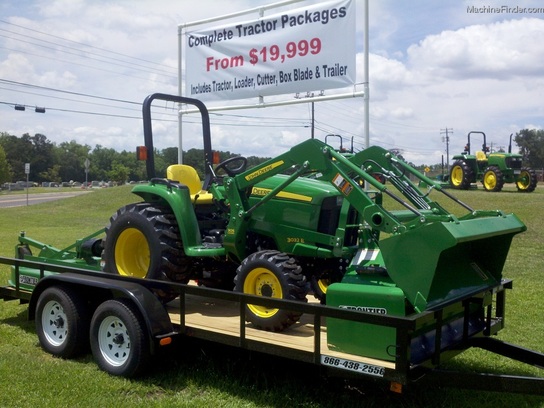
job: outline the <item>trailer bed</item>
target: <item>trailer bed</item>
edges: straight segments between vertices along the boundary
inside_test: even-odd
[[[197,337],[209,338],[211,333],[232,338],[232,342],[238,342],[240,338],[240,322],[239,304],[221,299],[209,299],[191,295],[186,295],[184,313],[186,334]],[[250,323],[244,322],[245,340],[254,342],[262,345],[266,344],[305,353],[309,356],[315,352],[315,345],[313,316],[304,314],[298,322],[283,332],[273,332],[260,330],[252,327]],[[395,363],[387,361],[375,359],[344,353],[329,349],[327,342],[326,318],[321,318],[319,346],[319,355],[391,369],[395,369]],[[179,327],[181,323],[180,301],[177,299],[168,304],[168,313],[173,324]],[[319,304],[315,300],[308,303]]]

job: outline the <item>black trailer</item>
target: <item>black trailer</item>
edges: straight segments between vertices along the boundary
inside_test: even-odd
[[[441,363],[471,347],[478,347],[544,369],[544,354],[500,341],[492,337],[504,326],[506,290],[512,287],[512,281],[504,280],[492,292],[483,294],[493,298],[485,313],[485,329],[474,334],[469,318],[471,305],[483,301],[480,293],[461,302],[466,312],[453,331],[450,323],[445,324],[443,317],[448,311],[448,304],[439,310],[425,312],[409,317],[398,317],[344,309],[318,304],[267,298],[191,285],[177,284],[154,280],[133,278],[64,266],[0,257],[0,263],[13,267],[15,285],[0,287],[0,298],[28,303],[28,318],[36,321],[37,333],[43,348],[50,353],[65,358],[73,357],[90,347],[96,362],[100,368],[114,375],[133,376],[143,372],[160,349],[173,346],[187,336],[313,364],[320,367],[328,374],[381,380],[390,383],[392,391],[401,391],[403,387],[424,379],[436,382],[442,385],[529,394],[544,395],[544,378],[482,374],[458,373],[441,370]],[[396,332],[396,344],[390,346],[391,360],[383,360],[350,354],[329,348],[327,340],[327,322],[331,318],[391,328]],[[245,315],[247,303],[304,313],[302,319],[287,331],[279,333],[255,329],[247,323]],[[20,272],[21,268],[38,269],[40,277],[32,290],[20,288],[22,283],[29,284]],[[166,292],[177,297],[165,306],[156,295]],[[427,341],[427,352],[423,355],[420,347],[413,347],[415,342]],[[426,328],[424,336],[416,335],[422,326]]]

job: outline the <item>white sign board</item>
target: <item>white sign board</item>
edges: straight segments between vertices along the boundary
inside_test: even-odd
[[[186,31],[185,36],[186,85],[185,96],[206,100],[228,100],[280,94],[317,91],[352,86],[356,80],[355,45],[355,0],[337,0],[272,15],[250,21],[195,31]]]

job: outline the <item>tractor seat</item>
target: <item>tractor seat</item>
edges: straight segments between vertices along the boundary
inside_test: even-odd
[[[180,164],[175,165],[170,165],[167,169],[167,178],[171,180],[176,181],[188,187],[192,201],[198,204],[213,204],[213,195],[202,189],[202,184],[197,172],[192,166]]]
[[[486,156],[485,152],[481,151],[477,151],[475,154],[476,156],[476,160],[479,161],[485,161],[487,160],[487,156]]]

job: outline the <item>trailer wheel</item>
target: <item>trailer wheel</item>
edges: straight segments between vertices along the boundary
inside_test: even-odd
[[[150,347],[144,324],[140,314],[130,302],[123,299],[106,301],[97,308],[93,316],[91,323],[90,343],[93,356],[99,368],[113,375],[132,377],[142,372],[150,361]]]
[[[531,169],[527,168],[522,168],[521,172],[516,181],[516,185],[519,192],[533,192],[536,188],[538,181],[538,179],[535,171]]]
[[[87,304],[82,299],[78,297],[74,291],[65,288],[55,287],[49,287],[43,291],[37,300],[35,325],[41,347],[46,351],[56,356],[64,358],[71,358],[86,351],[88,347],[89,315]]]
[[[130,204],[120,209],[111,217],[109,225],[106,229],[106,235],[103,243],[104,249],[102,256],[102,269],[107,272],[128,276],[151,279],[166,279],[177,282],[187,283],[189,279],[188,265],[183,250],[178,226],[174,215],[168,207],[156,207],[148,203]]]
[[[450,183],[453,188],[460,189],[469,189],[472,179],[473,173],[472,171],[466,162],[462,160],[457,160],[453,165],[450,172]]]
[[[302,273],[301,267],[297,265],[294,259],[283,253],[272,250],[266,250],[255,253],[244,259],[237,271],[235,279],[235,291],[253,295],[306,302],[306,277]],[[258,328],[270,331],[280,331],[284,330],[298,321],[302,313],[281,309],[249,304],[246,308],[246,320]]]
[[[504,179],[503,174],[500,169],[496,166],[490,166],[485,169],[482,182],[483,186],[486,191],[495,192],[499,192],[502,190],[504,183]]]

